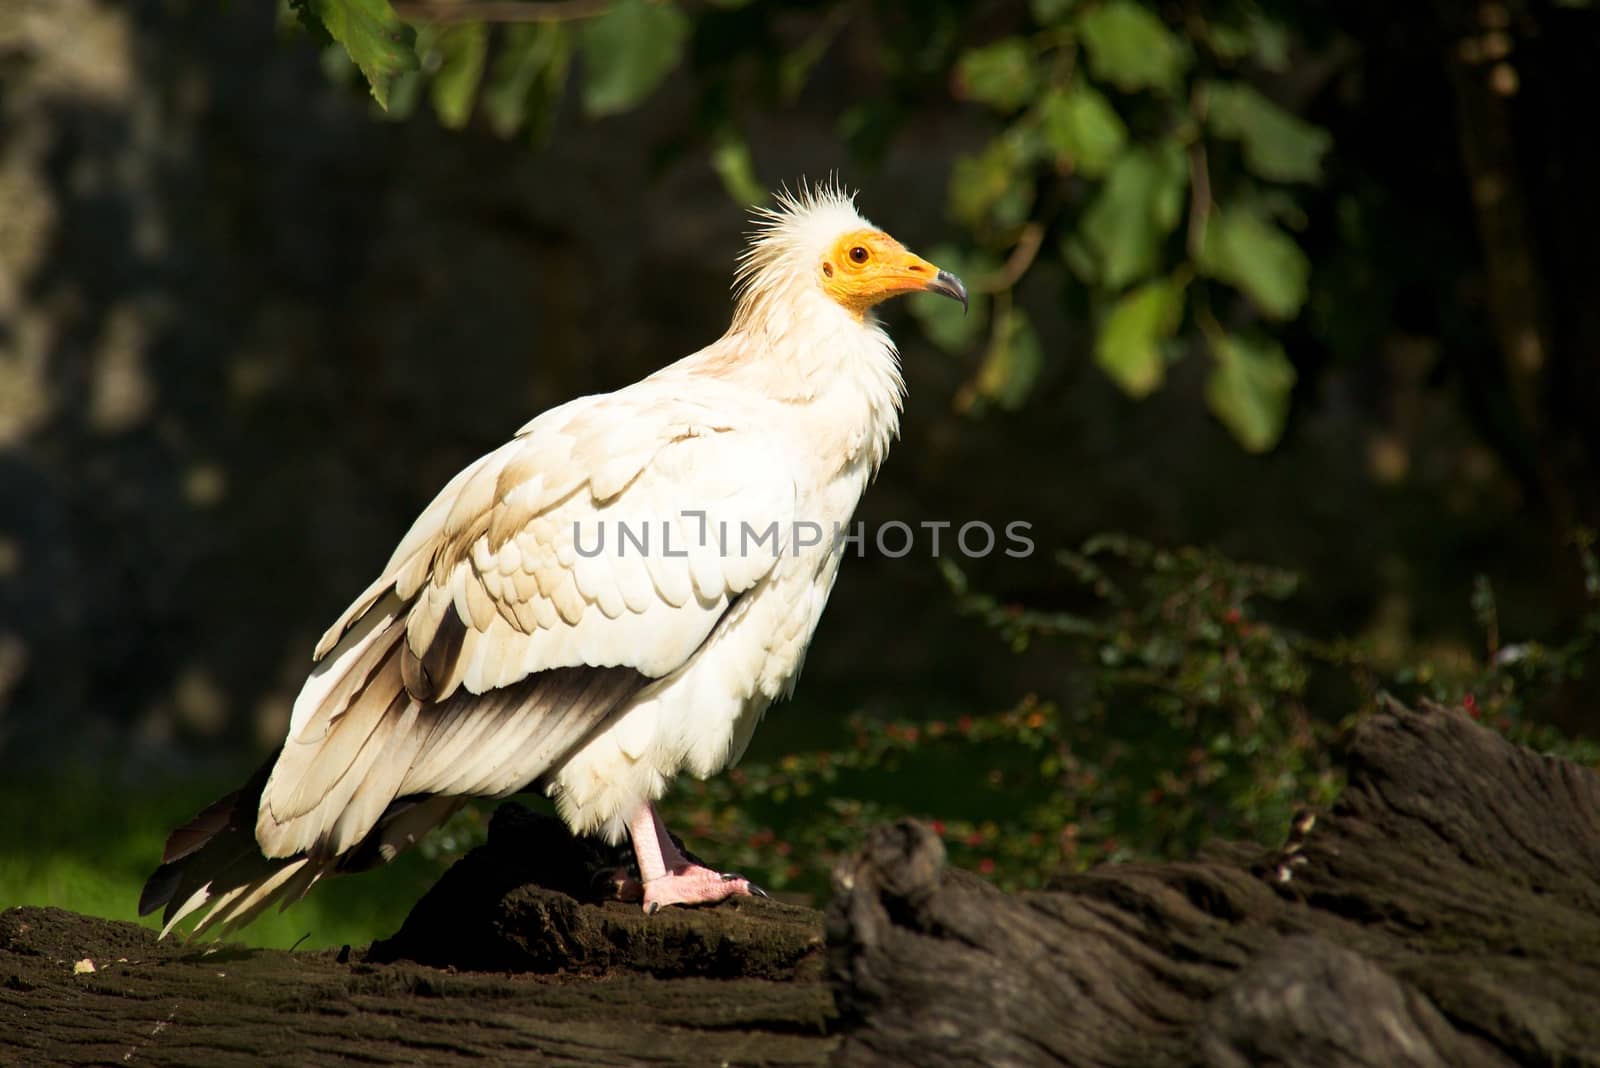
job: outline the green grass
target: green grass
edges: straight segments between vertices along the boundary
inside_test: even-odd
[[[157,866],[167,833],[232,786],[223,782],[131,785],[81,775],[62,779],[0,782],[0,877],[0,909],[18,905],[50,905],[105,918],[134,921],[159,930],[159,917],[137,918],[137,900],[145,878]],[[327,881],[285,912],[272,910],[228,940],[252,946],[317,948],[363,944],[392,933],[439,873],[439,865],[413,852],[377,871]]]

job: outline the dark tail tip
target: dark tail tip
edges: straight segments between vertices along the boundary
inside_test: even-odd
[[[138,905],[138,915],[143,916],[147,915],[166,904],[172,899],[180,881],[180,873],[177,866],[170,864],[163,864],[153,872],[144,885],[141,892]]]

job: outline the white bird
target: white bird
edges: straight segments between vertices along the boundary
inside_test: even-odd
[[[857,213],[853,196],[831,185],[782,194],[764,211],[739,266],[732,324],[716,342],[615,393],[582,397],[548,411],[452,479],[417,519],[380,575],[321,638],[281,749],[249,783],[174,832],[140,899],[141,915],[165,905],[166,933],[192,912],[210,905],[195,931],[242,926],[274,901],[298,901],[323,875],[374,866],[410,846],[472,796],[503,797],[533,786],[549,794],[573,832],[632,838],[644,908],[712,902],[753,890],[747,880],[691,864],[674,845],[653,804],[681,770],[705,778],[737,760],[768,705],[791,692],[844,553],[838,539],[896,435],[904,390],[896,348],[871,311],[898,294],[927,291],[967,302],[961,281],[904,248]]]

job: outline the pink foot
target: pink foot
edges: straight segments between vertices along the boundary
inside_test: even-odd
[[[716,903],[735,895],[766,895],[741,875],[721,873],[690,863],[685,864],[645,883],[643,887],[642,904],[645,912],[650,915],[669,905],[692,905]]]
[[[735,895],[768,896],[740,875],[719,873],[688,860],[679,850],[651,805],[646,805],[629,825],[641,880],[622,878],[616,880],[616,889],[622,900],[640,900],[646,914],[653,914],[668,905],[692,905],[716,903]]]

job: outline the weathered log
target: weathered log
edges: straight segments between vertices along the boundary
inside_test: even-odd
[[[908,822],[875,831],[829,911],[830,965],[845,1039],[834,1060],[839,1065],[1054,1065],[1237,1068],[1244,1065],[1457,1066],[1528,1064],[1600,1064],[1600,778],[1586,768],[1518,748],[1456,713],[1431,705],[1415,713],[1395,706],[1356,731],[1349,756],[1349,785],[1329,817],[1304,823],[1286,848],[1245,866],[1229,861],[1110,866],[1059,878],[1048,890],[1011,896],[944,864],[942,846],[932,831]]]
[[[291,1063],[463,1064],[518,1060],[557,1064],[1087,1065],[1138,1068],[1600,1065],[1600,778],[1585,768],[1521,750],[1457,713],[1429,706],[1415,713],[1395,707],[1357,729],[1349,752],[1349,785],[1329,815],[1301,822],[1282,851],[1218,844],[1193,863],[1115,865],[1059,878],[1046,890],[1010,896],[946,864],[938,836],[914,822],[879,828],[844,875],[828,916],[825,978],[815,912],[750,900],[644,918],[631,906],[589,904],[593,876],[618,858],[512,806],[496,816],[489,844],[452,869],[393,938],[350,956],[156,944],[150,930],[33,908],[0,913],[0,1064],[251,1065],[274,1055]],[[97,971],[74,975],[73,962],[88,957]]]
[[[55,909],[17,908],[0,914],[0,1066],[148,1065],[223,1068],[276,1062],[295,1066],[340,1065],[715,1065],[801,1066],[823,1064],[836,1040],[826,1034],[832,1005],[820,978],[782,982],[684,977],[664,979],[620,969],[605,977],[456,971],[405,963],[371,964],[330,952],[290,952],[156,942],[152,931],[132,924],[91,919]],[[723,909],[695,914],[707,925],[721,924]],[[75,962],[88,958],[95,964],[93,973],[75,974]]]
[[[559,820],[507,802],[492,816],[487,843],[451,868],[412,911],[398,933],[373,945],[366,959],[375,963],[401,960],[472,970],[597,974],[626,971],[669,977],[695,976],[773,980],[821,978],[823,958],[822,917],[813,910],[747,897],[716,909],[670,909],[648,917],[635,905],[604,901],[607,876],[631,863],[631,849],[606,847],[594,838],[574,838]]]
[[[628,852],[571,836],[559,820],[507,803],[492,818],[488,842],[457,864],[427,893],[396,935],[355,953],[291,953],[156,941],[152,930],[48,909],[15,909],[0,915],[0,1065],[115,1063],[211,1066],[254,1064],[275,1055],[296,1066],[341,1063],[448,1065],[519,1062],[580,1065],[691,1064],[814,1065],[823,1063],[836,1040],[827,1035],[833,1007],[822,977],[822,916],[813,910],[748,898],[713,909],[673,910],[647,918],[636,905],[604,901],[603,875],[627,860]],[[95,972],[77,975],[74,963],[87,957]]]

